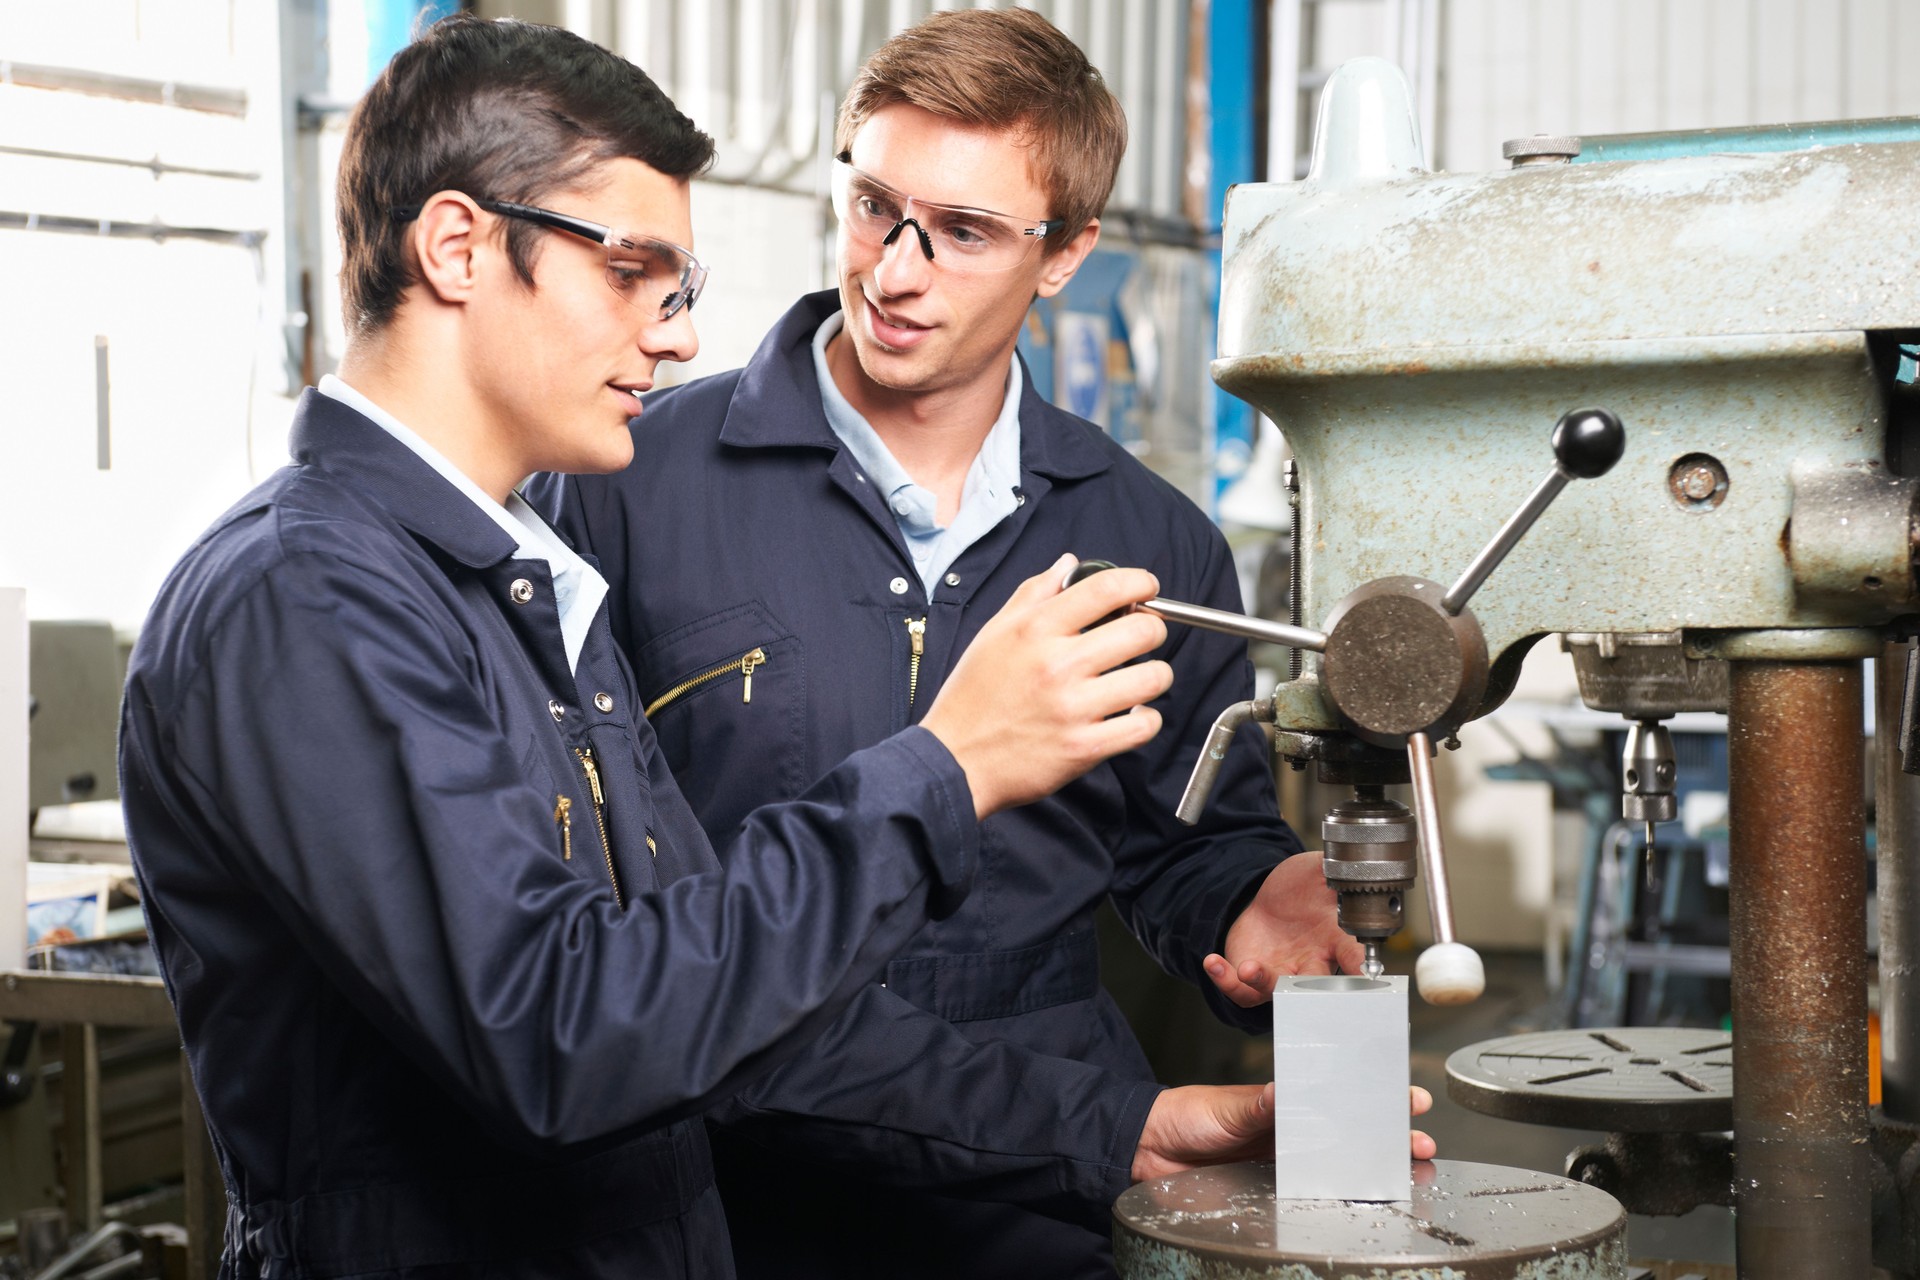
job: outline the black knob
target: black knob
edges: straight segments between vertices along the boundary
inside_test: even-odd
[[[1552,448],[1561,467],[1576,478],[1591,479],[1605,474],[1623,455],[1626,441],[1624,427],[1615,415],[1602,408],[1583,408],[1568,412],[1559,419],[1551,435]]]
[[[1080,561],[1069,573],[1064,580],[1063,589],[1070,587],[1096,573],[1117,567],[1114,563],[1102,560],[1093,559]]]

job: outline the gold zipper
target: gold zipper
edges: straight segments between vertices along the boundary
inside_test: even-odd
[[[606,864],[617,905],[624,909],[624,902],[612,854],[604,816],[605,800],[596,761],[591,748],[576,748],[575,753],[580,761],[588,783]]]
[[[904,620],[910,639],[909,689],[909,711],[913,707],[917,694],[917,687],[921,665],[924,653],[924,640],[927,620],[924,616],[920,618],[911,618]]]
[[[571,841],[571,823],[570,810],[573,802],[570,797],[563,795],[557,798],[553,816],[556,823],[561,826],[563,837],[563,860],[570,861],[572,852]]]
[[[751,703],[752,676],[757,667],[766,663],[767,657],[763,648],[757,647],[739,658],[698,674],[675,685],[660,695],[644,708],[643,714],[649,717],[689,692],[719,677],[738,672],[743,676],[742,703]]]

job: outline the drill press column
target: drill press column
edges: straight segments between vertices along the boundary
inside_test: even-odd
[[[1863,684],[1859,662],[1741,661],[1731,667],[1729,715],[1732,971],[1736,1230],[1741,1280],[1865,1280],[1871,1271],[1865,976],[1865,866],[1862,791]]]

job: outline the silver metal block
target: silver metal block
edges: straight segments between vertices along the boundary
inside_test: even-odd
[[[1274,989],[1276,1193],[1280,1200],[1406,1201],[1410,1199],[1408,978],[1283,977]]]

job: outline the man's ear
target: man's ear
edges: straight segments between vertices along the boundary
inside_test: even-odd
[[[1099,219],[1093,219],[1065,246],[1047,257],[1044,261],[1041,276],[1035,290],[1039,297],[1052,297],[1059,293],[1071,279],[1097,242],[1100,230]]]
[[[480,211],[470,198],[457,191],[437,192],[424,203],[410,235],[419,278],[436,299],[447,304],[459,304],[470,300],[477,280],[476,251],[481,248]]]

